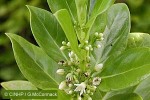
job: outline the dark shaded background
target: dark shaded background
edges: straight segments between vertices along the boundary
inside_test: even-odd
[[[36,44],[31,33],[29,21],[29,14],[28,10],[25,5],[30,5],[38,7],[49,10],[46,0],[0,0],[0,81],[6,81],[24,79],[23,75],[20,72],[18,68],[14,59],[13,53],[10,41],[6,36],[4,33],[12,33],[17,34],[25,38],[32,43]],[[132,25],[131,32],[141,32],[150,33],[150,1],[148,0],[118,0],[115,2],[122,2],[126,3],[129,7],[131,13],[131,17]]]

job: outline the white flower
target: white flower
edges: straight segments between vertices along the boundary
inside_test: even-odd
[[[99,85],[101,81],[101,78],[99,77],[95,77],[93,80],[93,85]]]
[[[95,69],[96,71],[100,71],[103,67],[103,64],[101,63],[97,65],[96,64]]]
[[[75,55],[73,51],[72,51],[70,52],[69,53],[69,57],[71,58],[75,57]]]
[[[73,76],[72,73],[68,73],[66,76],[67,81],[69,81],[69,82],[73,80]]]
[[[58,69],[56,72],[57,74],[62,75],[65,73],[64,69]]]
[[[73,85],[77,86],[75,90],[73,91],[80,91],[80,96],[84,93],[85,93],[86,84],[83,82],[80,84],[75,84]]]
[[[61,90],[64,90],[65,89],[67,85],[66,86],[66,81],[62,81],[59,86],[60,91]]]
[[[66,49],[66,46],[61,46],[60,49],[62,51]]]
[[[99,44],[95,47],[100,48],[101,48],[101,45]]]

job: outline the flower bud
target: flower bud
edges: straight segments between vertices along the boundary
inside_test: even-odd
[[[89,57],[91,56],[87,57],[87,62],[90,62],[91,57]],[[89,67],[88,65],[87,67]]]
[[[92,46],[90,45],[87,46],[90,48],[92,48]]]
[[[60,91],[61,90],[64,90],[66,87],[67,86],[66,81],[62,81],[59,86]]]
[[[71,66],[72,64],[72,62],[70,61],[68,61],[68,65]]]
[[[75,57],[75,55],[73,51],[72,50],[69,54],[70,59],[71,58]]]
[[[86,45],[85,50],[89,51],[89,49],[90,49],[88,45],[87,47]]]
[[[98,72],[99,70],[100,72],[103,67],[103,64],[101,63],[95,66],[95,70]]]
[[[93,51],[93,48],[90,48],[91,51]]]
[[[90,92],[90,90],[87,90],[88,95]]]
[[[61,46],[60,49],[62,51],[66,49],[66,46]]]
[[[67,45],[69,48],[71,46],[70,42],[68,42]]]
[[[71,89],[68,93],[68,94],[72,94],[73,92]]]
[[[67,85],[71,88],[73,85],[71,84]]]
[[[65,63],[66,62],[62,60],[57,63],[60,65],[64,65]]]
[[[92,100],[92,99],[89,95],[88,100]]]
[[[64,41],[61,42],[63,43],[61,44],[66,45],[66,42]]]
[[[90,95],[93,95],[93,92],[91,92]]]
[[[78,47],[81,48],[82,48],[82,45],[80,43]]]
[[[76,72],[79,73],[82,71],[79,69],[77,69]]]
[[[77,21],[74,21],[74,25],[77,25],[78,24]]]
[[[97,38],[99,34],[98,33],[98,32],[95,32],[94,34]]]
[[[62,75],[65,73],[64,69],[58,69],[56,72],[57,74]]]
[[[101,36],[101,40],[104,40],[103,36],[102,38]]]
[[[99,85],[101,81],[101,78],[99,77],[95,77],[93,80],[93,85]]]
[[[91,73],[89,71],[84,73],[86,77],[89,77]]]
[[[91,91],[95,92],[97,87],[95,86],[93,86],[89,89],[91,89]]]
[[[100,48],[101,48],[101,45],[99,44],[95,47]]]
[[[99,33],[99,37],[103,37],[103,33]]]
[[[77,100],[81,100],[83,99],[79,96],[78,95]]]
[[[88,44],[88,41],[85,41],[85,44]]]

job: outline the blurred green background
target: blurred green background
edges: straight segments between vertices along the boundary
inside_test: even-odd
[[[125,2],[127,4],[130,10],[131,15],[131,19],[132,25],[131,32],[140,32],[149,33],[150,35],[150,0],[118,0],[116,1]]]
[[[30,5],[38,7],[45,9],[48,9],[47,1],[45,0],[0,0],[0,81],[6,81],[20,79],[24,79],[23,75],[20,72],[17,66],[14,58],[12,49],[10,41],[6,36],[4,33],[12,33],[17,34],[25,38],[31,42],[35,44],[35,42],[31,34],[29,19],[29,13],[27,7],[24,5]]]
[[[12,50],[10,40],[6,37],[4,33],[8,33],[8,32],[16,34],[18,34],[23,37],[27,39],[29,41],[35,44],[36,44],[31,34],[30,26],[29,21],[29,14],[28,10],[25,5],[30,5],[38,7],[49,10],[47,3],[46,4],[46,0],[0,0],[0,81],[6,81],[18,79],[24,79],[18,68],[14,59],[13,53]],[[123,2],[127,4],[128,5],[131,12],[131,16],[132,26],[131,32],[141,32],[150,33],[150,1],[148,0],[118,0],[115,2]]]

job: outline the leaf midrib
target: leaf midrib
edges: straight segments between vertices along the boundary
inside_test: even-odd
[[[41,68],[39,64],[37,64],[37,63],[26,51],[20,43],[14,39],[23,49],[21,50],[24,50],[26,53],[35,63],[48,77],[49,75],[49,78],[53,80],[58,86],[60,84],[56,82],[58,81],[56,81],[46,72]],[[33,52],[34,50],[33,49],[33,45],[31,43],[32,49]],[[35,47],[37,47],[36,45]],[[14,51],[15,51],[15,50],[14,49]],[[34,53],[34,55],[35,55],[35,54]]]
[[[122,72],[120,72],[120,73],[107,76],[100,77],[103,79],[109,78],[117,76],[122,75],[128,72],[138,69],[143,68],[141,67],[145,65],[142,65],[142,66],[135,68],[133,68],[129,70]],[[150,64],[144,64],[146,65],[150,65]]]
[[[46,31],[46,32],[52,39],[54,43],[58,49],[65,58],[67,61],[68,59],[65,54],[61,51],[59,46],[56,41],[50,34],[43,23],[42,22],[39,17],[36,16],[34,17],[38,17],[37,18],[42,25]],[[32,18],[32,13],[31,15],[31,20]],[[34,15],[36,15],[34,12],[33,10]],[[48,13],[49,13],[49,12],[48,11]],[[57,22],[57,24],[58,24],[58,23]],[[33,35],[34,35],[34,34],[33,33]]]

